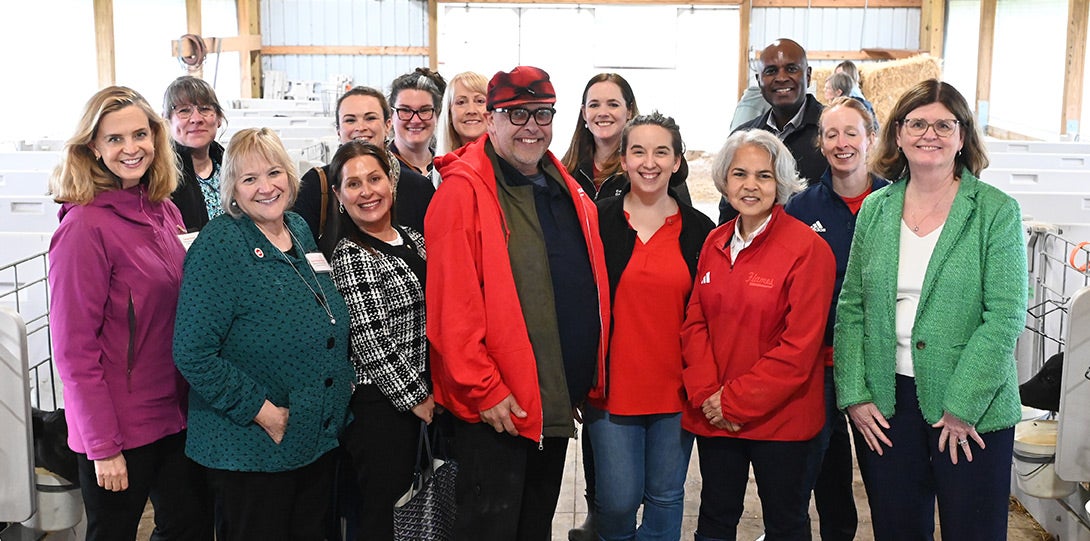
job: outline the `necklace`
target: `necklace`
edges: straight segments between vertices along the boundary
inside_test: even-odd
[[[956,177],[954,177],[943,191],[937,202],[932,207],[930,211],[921,218],[917,216],[914,221],[916,225],[912,226],[912,230],[915,234],[919,231],[921,223],[929,218],[933,215],[943,206],[949,187],[955,185],[957,181]]]
[[[324,290],[313,269],[314,268],[310,268],[311,273],[319,290],[315,291],[305,279],[291,260],[283,252],[278,249],[276,250],[289,265],[316,299],[320,305],[329,317],[331,325],[336,325],[336,321],[326,300]],[[294,245],[299,243],[292,232],[288,228],[288,232],[292,239]]]

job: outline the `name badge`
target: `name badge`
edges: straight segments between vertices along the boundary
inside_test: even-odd
[[[178,237],[184,249],[187,251],[193,243],[199,234],[199,230],[194,232],[186,233],[179,234]]]
[[[330,273],[332,270],[329,263],[321,252],[306,253],[306,258],[315,273]]]

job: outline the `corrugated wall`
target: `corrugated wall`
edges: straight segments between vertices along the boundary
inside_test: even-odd
[[[865,48],[919,49],[920,8],[754,8],[751,13],[750,44],[753,50],[759,51],[773,40],[783,37],[794,39],[809,51],[858,51]],[[812,64],[821,65],[823,61],[812,61]]]
[[[427,0],[261,0],[261,18],[262,46],[357,46],[428,47]],[[262,69],[286,72],[288,79],[324,81],[341,74],[352,76],[355,85],[363,84],[383,89],[397,76],[429,63],[427,54],[415,56],[307,55],[262,55]]]

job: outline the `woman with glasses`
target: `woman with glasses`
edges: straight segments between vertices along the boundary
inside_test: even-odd
[[[440,74],[427,68],[418,68],[413,72],[399,76],[390,84],[389,101],[394,111],[393,140],[390,145],[390,149],[402,164],[409,169],[426,177],[437,187],[441,179],[432,162],[435,156],[435,133],[438,117],[442,110],[442,100],[447,84]]]
[[[859,213],[838,308],[834,340],[834,371],[839,406],[845,409],[867,448],[860,453],[860,464],[870,503],[875,540],[932,538],[937,498],[943,539],[993,540],[1005,538],[1014,428],[1021,416],[1014,348],[1025,322],[1027,266],[1019,206],[1014,199],[976,178],[989,162],[967,101],[949,84],[929,79],[908,90],[896,103],[879,143],[874,173],[897,181],[866,199]]]
[[[219,186],[224,148],[214,140],[218,129],[224,121],[224,112],[212,87],[204,80],[191,76],[182,76],[173,81],[167,88],[164,95],[162,116],[168,121],[175,150],[182,168],[182,176],[172,198],[181,213],[187,230],[191,232],[200,230],[212,218],[222,213],[219,194]]]

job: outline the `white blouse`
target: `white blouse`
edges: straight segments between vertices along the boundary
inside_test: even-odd
[[[897,340],[896,349],[896,373],[914,378],[914,370],[912,358],[912,332],[928,265],[943,228],[944,224],[925,236],[919,238],[902,219],[900,234],[896,313],[895,323]]]

